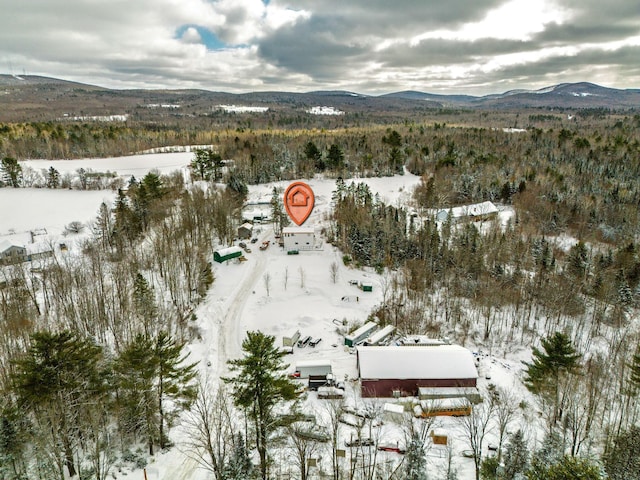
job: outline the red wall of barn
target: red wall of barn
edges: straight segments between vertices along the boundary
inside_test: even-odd
[[[423,379],[419,380],[413,379],[382,379],[378,380],[366,379],[361,379],[361,397],[392,397],[395,390],[400,390],[403,396],[417,396],[419,387],[476,387],[476,378],[468,379]]]

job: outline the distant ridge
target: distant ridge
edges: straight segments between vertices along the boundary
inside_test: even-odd
[[[118,115],[135,113],[137,119],[148,120],[155,115],[148,109],[156,105],[169,104],[183,106],[200,115],[210,113],[215,105],[226,104],[267,107],[272,111],[276,110],[293,112],[317,106],[333,107],[345,113],[388,114],[403,115],[407,113],[419,113],[431,109],[454,108],[462,109],[511,110],[528,108],[597,109],[623,110],[640,109],[640,89],[614,89],[587,82],[563,83],[535,90],[519,89],[484,96],[436,94],[410,90],[375,96],[340,90],[320,90],[303,93],[280,91],[251,92],[238,94],[200,89],[133,89],[119,90],[43,76],[0,74],[0,121],[20,121],[49,120],[80,115]],[[156,110],[155,116],[185,116],[187,111],[176,108],[170,113]]]
[[[438,101],[450,106],[469,107],[511,108],[522,107],[550,107],[573,108],[640,108],[640,89],[617,89],[604,87],[588,82],[579,82],[577,83],[564,83],[550,86],[536,90],[519,89],[478,97],[467,95],[439,95],[413,91],[409,91],[387,94],[386,97],[399,98],[408,98],[418,100]]]

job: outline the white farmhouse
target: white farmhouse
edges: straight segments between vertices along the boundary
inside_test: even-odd
[[[316,237],[314,227],[284,227],[282,230],[282,238],[283,246],[285,251],[301,250],[314,250],[316,247]]]

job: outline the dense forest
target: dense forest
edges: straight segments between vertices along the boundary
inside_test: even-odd
[[[636,403],[640,381],[640,332],[637,325],[640,287],[640,115],[601,111],[565,112],[534,110],[512,113],[437,111],[399,121],[394,118],[374,123],[359,115],[346,115],[312,127],[295,119],[221,115],[208,117],[206,125],[48,122],[0,125],[1,187],[110,188],[118,192],[114,207],[102,206],[80,257],[66,263],[54,262],[36,273],[19,265],[4,266],[0,303],[0,478],[65,478],[65,474],[104,480],[118,457],[143,464],[145,455],[170,445],[166,432],[181,409],[190,404],[203,409],[193,425],[202,427],[210,408],[231,413],[233,407],[221,392],[207,397],[181,349],[198,335],[192,313],[214,281],[210,263],[215,246],[232,241],[248,185],[321,176],[335,180],[334,207],[323,234],[342,251],[345,264],[376,269],[385,279],[384,300],[370,315],[407,332],[450,337],[457,342],[504,350],[536,345],[524,382],[546,408],[547,442],[529,461],[498,473],[497,465],[476,465],[481,478],[563,478],[561,468],[584,470],[584,478],[601,478],[600,460],[610,478],[637,478],[625,475],[619,464],[639,448],[631,439],[640,413]],[[126,182],[106,172],[80,171],[64,177],[53,169],[39,172],[20,167],[19,159],[123,155],[162,145],[206,145],[216,146],[193,155],[193,176],[209,185],[206,189],[185,183],[180,175],[162,176],[154,173]],[[266,479],[267,431],[252,441],[228,424],[219,425],[228,449],[210,453],[210,470],[219,478],[247,478],[246,449],[258,448],[262,464],[252,472]],[[508,224],[435,222],[435,211],[488,200],[516,212]],[[422,178],[408,205],[386,205],[358,178],[400,175],[407,171]],[[489,399],[473,422],[488,414],[500,419],[507,402]],[[504,450],[507,459],[526,449],[514,437]],[[403,478],[421,479],[419,455]],[[281,402],[293,397],[281,391],[273,396]],[[309,443],[295,444],[303,459]],[[560,239],[573,239],[570,249],[562,248]],[[136,445],[144,445],[146,453],[132,453]],[[250,410],[254,405],[238,403],[236,407]],[[300,461],[300,479],[308,474]]]

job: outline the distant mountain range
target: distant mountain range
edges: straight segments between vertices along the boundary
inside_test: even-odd
[[[640,108],[640,89],[616,89],[603,87],[589,82],[581,82],[579,83],[564,83],[536,90],[513,90],[498,94],[493,94],[479,97],[464,95],[438,95],[413,91],[398,92],[385,95],[387,97],[431,101],[450,106],[463,107],[512,108],[529,107],[591,108]]]
[[[140,117],[144,117],[142,110],[172,106],[176,107],[173,115],[184,115],[187,108],[191,115],[210,111],[217,105],[247,105],[267,107],[285,112],[318,106],[329,106],[347,113],[412,112],[436,108],[511,110],[530,108],[550,108],[573,109],[595,108],[612,109],[640,109],[640,89],[621,89],[607,88],[589,82],[559,84],[538,90],[513,90],[502,93],[482,96],[434,94],[416,91],[405,91],[376,96],[362,94],[346,91],[318,91],[299,93],[274,91],[238,94],[192,89],[148,89],[116,90],[53,78],[27,75],[0,75],[0,121],[25,121],[48,120],[70,115],[116,115],[136,111]]]

